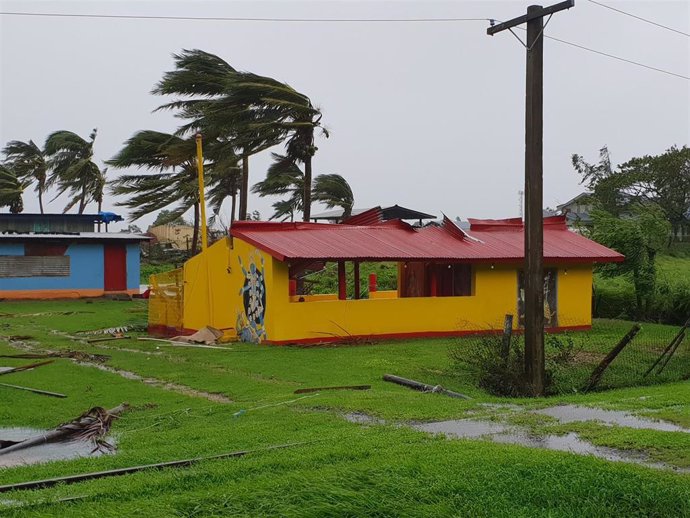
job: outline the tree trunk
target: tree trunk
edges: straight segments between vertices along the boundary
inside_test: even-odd
[[[311,205],[312,174],[312,156],[308,155],[305,160],[304,166],[305,166],[304,184],[303,203],[303,221],[308,222],[310,221]]]
[[[86,189],[85,187],[82,189],[82,193],[80,199],[79,205],[78,214],[83,214],[84,210],[86,206],[85,199],[86,201]]]
[[[249,176],[249,154],[243,154],[242,159],[242,180],[240,192],[239,220],[247,220],[248,204]]]
[[[42,214],[44,214],[44,210],[42,198],[43,194],[43,186],[39,186],[38,194],[38,198],[40,210],[41,215]]]
[[[197,246],[199,238],[199,226],[200,222],[199,209],[199,204],[198,202],[194,204],[194,226],[193,233],[191,254],[192,256],[196,255],[198,246]]]
[[[235,220],[236,208],[237,194],[233,193],[231,197],[231,210],[230,225],[231,227]]]

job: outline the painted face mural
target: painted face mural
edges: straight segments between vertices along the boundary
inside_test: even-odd
[[[244,342],[259,343],[266,338],[264,323],[266,303],[266,294],[263,257],[256,252],[249,255],[249,264],[247,269],[240,258],[238,258],[245,280],[239,294],[243,297],[243,304],[244,312],[238,311],[236,327],[239,339]]]

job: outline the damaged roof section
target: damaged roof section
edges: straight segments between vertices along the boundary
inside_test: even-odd
[[[464,231],[445,217],[443,225],[416,228],[400,220],[392,220],[365,225],[345,224],[340,225],[299,222],[268,222],[238,221],[233,224],[231,235],[255,246],[281,261],[294,260],[416,261],[483,262],[515,262],[524,259],[524,227],[520,219],[496,220],[470,220],[471,226],[469,232]],[[618,262],[624,259],[622,255],[567,229],[564,216],[544,219],[544,260],[551,262],[586,263],[599,262]]]

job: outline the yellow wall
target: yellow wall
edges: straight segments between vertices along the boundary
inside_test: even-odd
[[[558,267],[557,286],[558,322],[559,327],[582,326],[591,325],[592,274],[592,265],[561,265]]]
[[[207,325],[229,331],[246,341],[282,342],[327,339],[352,336],[447,333],[502,329],[504,314],[517,314],[517,265],[476,265],[474,272],[474,295],[465,297],[429,297],[397,298],[394,290],[391,298],[377,298],[357,300],[337,300],[334,295],[307,297],[305,302],[291,301],[289,294],[288,265],[236,238],[231,249],[231,239],[225,238],[215,243],[205,252],[189,260],[184,267],[184,302],[183,325],[185,329],[199,329]],[[559,326],[582,326],[591,324],[591,265],[560,267],[557,279]],[[265,290],[265,306],[254,297],[245,299],[255,301],[253,308],[245,308],[243,290]],[[258,287],[247,278],[264,281],[264,288]],[[212,287],[212,300],[208,299],[209,283]],[[210,272],[210,284],[206,269]]]

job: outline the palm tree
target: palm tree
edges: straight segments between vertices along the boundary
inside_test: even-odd
[[[37,184],[35,190],[37,191],[41,215],[44,213],[43,198],[46,188],[48,168],[44,153],[32,140],[25,142],[15,140],[8,143],[2,151],[5,155],[7,159],[7,164],[16,174],[21,180],[30,179]]]
[[[261,142],[265,149],[280,140],[286,139],[286,156],[296,163],[304,165],[303,219],[309,222],[311,203],[312,160],[317,148],[314,142],[314,135],[316,128],[321,128],[323,135],[328,137],[328,131],[321,126],[321,111],[313,106],[309,98],[286,84],[271,78],[245,72],[236,72],[229,77],[224,95],[220,98],[195,107],[207,121],[217,121],[224,118],[234,121],[236,134],[235,141],[238,146],[243,146],[249,143]]]
[[[192,207],[194,214],[194,227],[192,247],[192,254],[196,254],[200,222],[198,177],[196,159],[196,146],[194,138],[184,139],[174,135],[151,130],[143,130],[134,134],[114,157],[105,163],[116,168],[135,167],[149,171],[145,174],[122,175],[110,183],[112,194],[126,196],[125,200],[117,201],[117,205],[129,208],[134,221],[144,216],[173,204],[178,204],[169,214],[171,221],[180,217]]]
[[[175,95],[184,97],[160,106],[157,110],[179,110],[176,116],[190,121],[178,130],[177,135],[183,136],[202,131],[205,140],[214,140],[233,146],[233,152],[241,156],[242,168],[240,191],[239,219],[247,219],[248,202],[249,157],[280,142],[282,134],[274,128],[248,129],[249,123],[255,121],[255,114],[251,112],[249,105],[233,101],[232,109],[208,113],[207,109],[219,100],[227,100],[232,91],[230,87],[237,73],[235,69],[216,55],[195,49],[184,50],[178,55],[174,55],[176,70],[165,73],[162,79],[151,92],[158,95]],[[243,143],[236,142],[241,127],[243,134]],[[206,153],[213,160],[212,152]]]
[[[271,78],[245,72],[239,72],[219,57],[199,50],[183,50],[182,54],[174,56],[177,70],[167,73],[153,90],[154,94],[177,95],[186,96],[158,108],[179,110],[178,117],[191,121],[177,132],[182,135],[192,131],[202,131],[205,136],[225,140],[234,146],[238,155],[242,157],[242,183],[240,202],[240,219],[246,219],[249,178],[248,163],[250,156],[273,146],[286,139],[286,154],[296,162],[304,164],[306,182],[303,197],[305,201],[304,219],[309,221],[311,200],[312,159],[317,149],[314,143],[314,130],[321,125],[321,112],[312,105],[308,97],[298,92],[288,85]]]
[[[288,195],[288,198],[277,202],[273,204],[275,212],[269,219],[294,219],[294,213],[303,210],[304,178],[304,174],[294,161],[286,156],[272,153],[273,161],[267,171],[266,179],[257,183],[252,187],[252,191],[262,197]]]
[[[71,198],[63,212],[66,212],[78,204],[78,213],[82,214],[88,203],[96,199],[101,180],[101,172],[99,168],[93,161],[93,147],[97,132],[95,128],[90,135],[88,141],[73,132],[63,130],[52,133],[47,139],[43,150],[48,159],[47,164],[52,173],[46,182],[46,186],[57,185],[58,192],[54,199],[67,192]]]
[[[354,196],[351,188],[347,181],[340,175],[336,174],[323,174],[316,177],[313,184],[312,195],[312,200],[323,203],[329,209],[340,206],[343,210],[343,220],[350,217],[354,202]]]
[[[237,167],[236,162],[234,167],[219,168],[213,167],[210,172],[208,202],[211,208],[213,214],[209,221],[210,225],[219,217],[222,204],[229,196],[231,199],[230,226],[235,220],[237,200],[237,195],[240,190],[242,182],[241,169]]]
[[[254,185],[251,191],[262,197],[288,195],[288,198],[273,203],[274,213],[270,219],[293,220],[295,212],[304,211],[305,175],[293,159],[287,156],[273,153],[273,162],[267,172],[266,179]],[[322,174],[314,178],[311,192],[313,200],[323,203],[329,208],[343,207],[343,218],[350,217],[354,201],[354,197],[351,188],[348,183],[340,174]]]
[[[30,185],[30,181],[21,179],[13,169],[4,164],[0,164],[0,206],[8,206],[11,213],[19,213],[23,211],[23,205],[22,194],[25,188]]]

